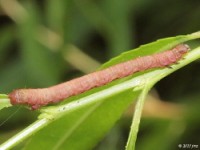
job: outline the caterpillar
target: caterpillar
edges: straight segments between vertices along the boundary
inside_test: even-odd
[[[139,57],[135,59],[120,63],[110,67],[103,70],[97,71],[81,77],[53,86],[47,88],[33,89],[17,89],[10,93],[8,96],[12,105],[20,104],[24,104],[30,106],[34,110],[51,103],[56,103],[61,101],[69,97],[74,96],[89,90],[96,87],[102,86],[114,80],[125,77],[131,75],[136,72],[142,71],[153,68],[158,68],[168,66],[175,63],[183,57],[183,55],[189,51],[189,46],[185,44],[180,44],[170,50],[150,55]]]

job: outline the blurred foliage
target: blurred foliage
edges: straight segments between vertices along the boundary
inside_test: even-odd
[[[80,61],[80,63],[90,62],[89,59],[103,63],[110,58],[119,54],[124,51],[163,37],[172,36],[194,32],[200,30],[200,24],[199,20],[200,14],[200,1],[196,0],[191,1],[185,0],[169,0],[165,1],[153,0],[146,1],[144,0],[128,1],[118,0],[70,0],[66,1],[62,0],[48,0],[44,1],[22,0],[17,1],[13,0],[0,0],[0,86],[0,91],[5,94],[16,88],[33,87],[46,87],[81,75],[88,72],[84,69],[75,67],[76,62]],[[184,107],[184,112],[174,120],[174,114],[167,118],[157,117],[156,114],[147,116],[143,118],[137,143],[139,150],[148,149],[177,149],[178,144],[200,144],[199,128],[200,120],[198,108],[200,102],[199,97],[200,84],[199,75],[199,62],[195,62],[168,77],[157,84],[156,88],[161,98],[168,102],[177,104]],[[126,142],[129,130],[131,115],[129,114],[118,123],[106,137],[96,148],[99,150],[107,148],[109,150],[123,149]],[[24,109],[19,109],[10,119],[0,126],[1,136],[1,142],[16,133],[14,130],[19,130],[34,120],[37,112],[30,112]],[[68,58],[64,53],[73,51],[69,45],[73,45],[91,57],[81,57],[78,52],[73,58],[70,62]],[[5,121],[17,108],[1,110],[0,118],[1,122]],[[87,63],[91,70],[95,70],[98,65],[91,63]],[[200,41],[195,41],[189,45],[199,45]],[[157,107],[157,113],[163,110]],[[170,107],[168,111],[173,111]]]

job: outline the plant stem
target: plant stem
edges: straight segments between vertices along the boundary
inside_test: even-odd
[[[13,147],[24,140],[25,139],[26,139],[31,136],[31,135],[45,126],[50,120],[44,118],[39,120],[38,120],[34,122],[34,123],[29,126],[24,130],[14,136],[0,146],[0,150],[5,150],[9,149]]]
[[[141,117],[144,104],[146,97],[146,96],[148,93],[148,92],[152,86],[146,85],[148,86],[145,86],[140,95],[137,101],[134,114],[132,122],[131,129],[128,140],[126,147],[126,150],[133,150],[135,149],[135,145],[137,137],[137,135],[139,128],[140,121]]]

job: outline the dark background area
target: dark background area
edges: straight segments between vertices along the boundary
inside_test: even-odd
[[[200,0],[169,0],[165,1],[155,0],[137,0],[133,1],[115,0],[41,0],[36,1],[32,0],[0,0],[0,93],[6,94],[17,88],[37,87],[37,88],[50,86],[96,70],[101,64],[125,51],[135,48],[139,46],[156,40],[162,38],[195,32],[200,29]],[[200,105],[200,62],[196,61],[162,80],[156,86],[150,94],[144,109],[144,113],[139,134],[136,148],[140,150],[163,149],[163,150],[174,149],[178,149],[178,144],[195,144],[200,146],[200,119],[198,110]],[[0,124],[13,114],[15,115],[0,126],[0,142],[5,140],[25,127],[36,119],[37,112],[32,112],[21,107],[14,107],[7,109],[1,110],[0,117]],[[105,149],[109,150],[124,149],[128,135],[133,111],[131,107],[117,124],[99,144],[96,149],[101,150]],[[192,47],[198,46],[200,42],[197,40],[188,44]]]

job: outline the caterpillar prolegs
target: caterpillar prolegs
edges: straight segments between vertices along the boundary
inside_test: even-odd
[[[110,67],[106,69],[89,74],[69,81],[53,86],[48,88],[34,89],[17,89],[12,92],[8,95],[12,104],[14,105],[19,104],[24,104],[29,106],[33,109],[37,109],[48,104],[52,103],[56,103],[61,101],[69,97],[74,96],[89,90],[93,88],[102,86],[109,83],[114,80],[128,76],[133,74],[136,72],[142,71],[153,68],[158,68],[168,66],[176,62],[182,58],[184,54],[188,52],[189,46],[185,44],[180,44],[170,50],[155,54],[141,57],[118,64]]]

